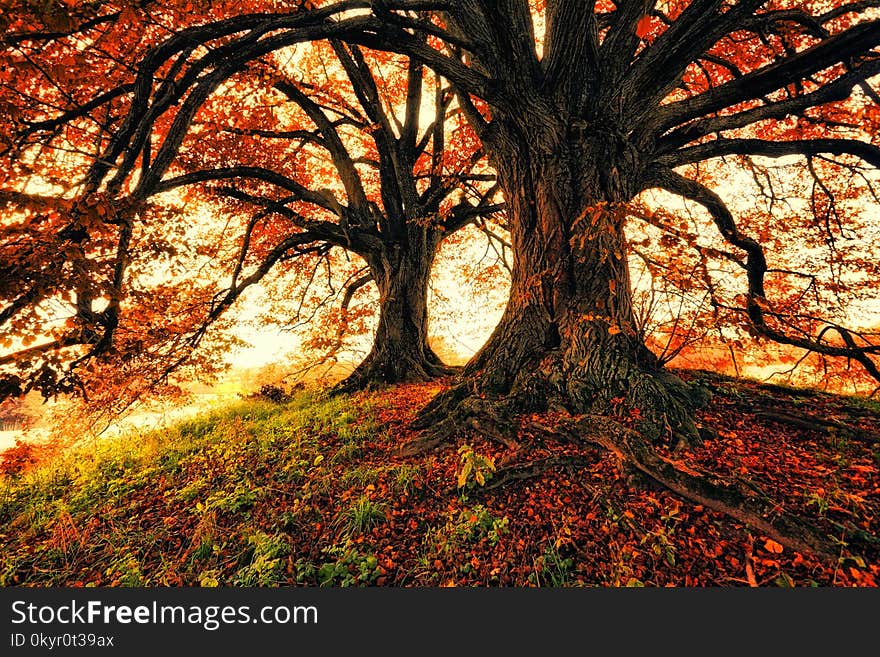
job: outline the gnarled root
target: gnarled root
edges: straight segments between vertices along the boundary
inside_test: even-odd
[[[575,455],[569,456],[554,456],[522,464],[509,466],[496,472],[492,478],[480,491],[489,491],[504,486],[513,482],[537,477],[551,470],[580,468],[589,467],[596,461]]]
[[[819,529],[806,520],[791,515],[766,498],[754,492],[742,484],[704,473],[686,470],[658,454],[640,434],[606,417],[586,415],[554,421],[554,427],[544,427],[547,432],[562,432],[578,441],[600,445],[614,453],[618,458],[679,496],[725,514],[759,531],[783,545],[800,552],[810,553],[832,560],[836,558],[834,548]]]
[[[400,449],[401,455],[410,456],[432,450],[460,435],[467,430],[472,430],[479,434],[497,441],[512,449],[517,449],[517,430],[508,413],[507,402],[488,400],[468,395],[463,386],[458,386],[436,396],[411,426],[417,429],[422,429],[422,435],[406,444]]]
[[[421,430],[423,435],[404,448],[406,454],[434,449],[470,428],[507,445],[517,442],[519,419],[528,414],[558,410],[574,415],[586,413],[614,417],[632,417],[639,432],[649,440],[677,445],[695,445],[702,441],[693,418],[694,409],[706,404],[707,393],[682,381],[670,373],[663,371],[651,374],[635,370],[629,372],[626,380],[613,388],[573,377],[564,379],[554,376],[555,371],[548,358],[544,368],[522,372],[517,375],[510,389],[500,394],[485,391],[487,387],[478,375],[473,375],[438,395],[425,406],[411,425],[412,429]]]
[[[580,386],[570,379],[562,383],[539,371],[518,376],[509,391],[494,397],[479,391],[479,378],[474,377],[440,394],[426,406],[412,426],[423,429],[423,435],[402,449],[410,455],[437,447],[470,429],[514,448],[518,448],[520,419],[527,414],[552,411],[552,426],[545,427],[531,423],[532,428],[576,442],[598,445],[612,451],[624,464],[682,497],[727,515],[792,549],[834,559],[835,548],[819,529],[806,520],[787,513],[759,492],[741,483],[688,469],[660,455],[653,446],[661,437],[674,444],[694,444],[701,440],[693,419],[693,409],[706,403],[699,390],[668,373],[633,372],[624,389],[596,393],[596,386],[587,382]],[[555,463],[549,460],[545,465],[527,464],[522,471],[509,470],[497,479],[495,485],[527,476],[545,466],[549,467]],[[615,417],[625,417],[635,428],[627,427]]]

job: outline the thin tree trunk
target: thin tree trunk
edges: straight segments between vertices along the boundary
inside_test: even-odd
[[[413,227],[408,231],[407,240],[384,251],[369,261],[370,270],[379,291],[379,319],[371,351],[353,373],[337,386],[338,391],[351,391],[395,383],[425,381],[450,373],[452,369],[445,366],[428,344],[428,323],[427,300],[430,272],[438,242],[432,232],[420,227]]]

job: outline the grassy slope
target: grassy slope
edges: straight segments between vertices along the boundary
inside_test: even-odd
[[[610,455],[579,447],[588,466],[574,470],[563,468],[489,491],[478,483],[476,473],[492,477],[487,457],[501,464],[514,457],[492,443],[472,438],[473,453],[461,453],[454,444],[433,454],[403,459],[394,451],[407,437],[405,423],[438,386],[403,386],[381,392],[331,399],[310,391],[283,405],[249,400],[167,430],[106,440],[19,475],[0,478],[0,585],[112,585],[135,586],[204,585],[534,585],[663,586],[806,585],[873,586],[880,582],[880,445],[880,408],[869,402],[731,380],[705,373],[688,373],[712,387],[715,397],[701,419],[718,430],[718,438],[683,456],[685,464],[747,481],[791,511],[810,518],[835,536],[846,526],[862,533],[861,544],[840,544],[840,562],[828,564],[784,548],[723,516],[626,478]],[[854,431],[814,432],[755,415],[761,407],[834,419]],[[536,444],[517,460],[570,454],[572,447]],[[466,462],[472,465],[463,488],[456,487]]]

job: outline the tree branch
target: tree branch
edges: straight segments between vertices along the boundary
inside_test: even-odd
[[[655,161],[658,165],[671,168],[722,156],[735,154],[761,156],[775,158],[793,155],[810,156],[820,154],[846,154],[855,156],[880,169],[880,148],[869,143],[852,139],[833,138],[780,141],[741,138],[743,139],[716,139],[710,142],[681,149],[671,154],[659,157]]]
[[[880,21],[869,21],[850,28],[794,55],[787,57],[782,60],[755,70],[745,75],[690,98],[663,106],[657,112],[651,107],[656,116],[650,121],[658,134],[691,120],[747,101],[757,99],[852,57],[864,55],[880,44]]]
[[[732,215],[720,197],[705,186],[669,170],[654,170],[652,184],[700,204],[708,210],[725,240],[731,244],[746,251],[748,257],[746,262],[748,284],[746,312],[752,326],[757,333],[778,343],[790,345],[828,356],[851,358],[859,362],[872,377],[880,382],[880,370],[870,356],[880,354],[880,345],[857,346],[851,329],[829,324],[819,331],[815,339],[793,336],[767,324],[767,315],[774,315],[766,299],[764,288],[764,276],[768,270],[763,248],[757,241],[739,233]],[[839,346],[820,341],[829,330],[836,331],[845,345]]]

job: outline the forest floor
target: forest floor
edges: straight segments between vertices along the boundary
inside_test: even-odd
[[[777,502],[778,508],[813,522],[839,547],[836,560],[798,553],[724,515],[685,500],[622,471],[614,455],[599,448],[520,437],[528,455],[472,434],[429,454],[402,458],[397,450],[411,437],[407,421],[443,384],[403,385],[380,391],[331,398],[318,391],[305,391],[282,403],[249,398],[220,412],[186,421],[170,429],[106,439],[31,466],[21,450],[6,452],[0,483],[0,585],[60,586],[351,586],[878,586],[880,575],[880,402],[732,379],[701,371],[682,371],[681,377],[702,382],[714,395],[697,419],[717,434],[699,447],[673,456],[683,467],[733,478]],[[561,464],[538,475],[497,485],[509,467],[523,461]]]

